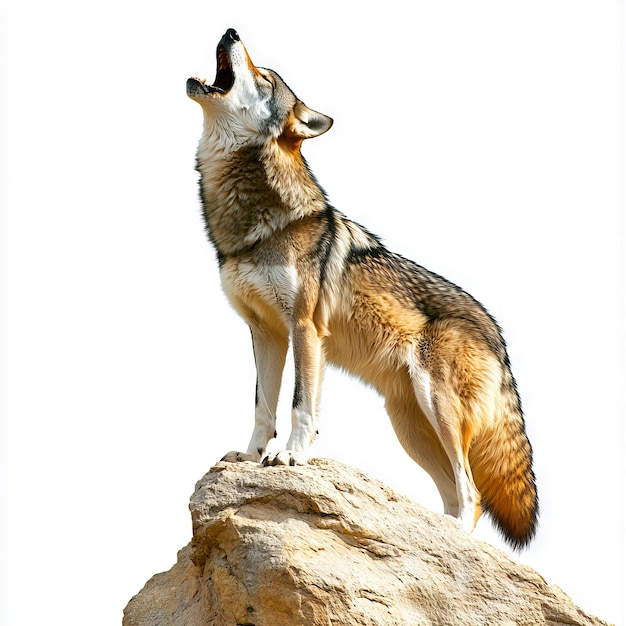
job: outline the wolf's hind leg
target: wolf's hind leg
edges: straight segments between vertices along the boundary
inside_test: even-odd
[[[255,424],[248,448],[246,453],[233,451],[224,456],[222,460],[234,462],[239,461],[253,461],[258,462],[264,457],[268,442],[276,436],[275,427],[277,406],[283,369],[288,348],[288,337],[286,331],[251,325],[251,330],[257,375],[255,402]]]
[[[409,456],[429,474],[435,483],[442,499],[445,514],[457,517],[459,508],[456,485],[449,459],[435,431],[417,402],[408,373],[403,371],[394,376],[393,391],[385,393],[385,407],[388,413],[395,432],[401,444]]]
[[[471,438],[464,423],[462,412],[462,403],[453,390],[454,386],[449,381],[442,386],[444,390],[435,397],[431,388],[432,382],[430,373],[426,369],[414,367],[411,372],[411,378],[416,397],[421,409],[433,428],[447,457],[453,473],[456,492],[456,507],[449,495],[444,494],[440,488],[444,502],[445,512],[456,517],[461,527],[469,533],[473,530],[482,512],[480,494],[474,483],[468,457]]]

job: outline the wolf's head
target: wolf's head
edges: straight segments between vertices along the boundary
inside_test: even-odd
[[[239,147],[262,144],[270,138],[283,139],[299,145],[302,140],[320,135],[331,127],[332,119],[307,107],[274,71],[257,67],[252,62],[237,32],[230,28],[224,35],[217,46],[217,73],[212,86],[202,79],[189,78],[187,82],[187,95],[203,107],[206,129],[221,142]]]

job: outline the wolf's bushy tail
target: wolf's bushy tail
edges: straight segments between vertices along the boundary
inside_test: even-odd
[[[492,518],[496,526],[506,541],[515,549],[521,549],[531,541],[537,529],[539,508],[537,491],[532,464],[532,449],[526,433],[521,404],[514,380],[507,363],[505,362],[498,419],[490,430],[472,443],[470,451],[470,463],[476,485],[482,496],[482,507]]]

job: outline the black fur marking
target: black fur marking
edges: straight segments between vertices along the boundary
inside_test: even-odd
[[[320,239],[317,246],[316,255],[320,260],[320,283],[323,283],[325,278],[327,265],[331,255],[336,238],[337,227],[336,222],[336,210],[328,204],[324,212],[324,217],[327,223],[328,227]]]
[[[276,439],[277,437],[277,433],[275,429],[273,438]]]
[[[261,447],[257,448],[257,451],[260,456],[263,452],[263,449],[264,448]]]
[[[259,382],[258,373],[257,376],[255,384],[255,406],[256,408],[259,404]],[[255,363],[255,365],[257,361],[255,348],[254,343],[254,335],[251,328],[250,329],[250,333],[251,333],[253,353]]]
[[[378,245],[370,248],[354,247],[351,248],[347,259],[348,263],[357,264],[367,259],[377,259],[381,257],[385,251],[384,247],[382,245]]]
[[[289,461],[289,465],[291,466],[295,466],[296,462],[295,463],[295,458],[291,457]]]
[[[294,389],[294,394],[293,399],[292,408],[297,408],[301,404],[302,400],[302,383],[299,376],[296,371],[296,377]]]

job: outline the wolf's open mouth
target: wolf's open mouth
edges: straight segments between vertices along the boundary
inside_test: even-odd
[[[220,44],[217,48],[217,70],[216,77],[211,89],[220,93],[226,93],[231,89],[234,83],[234,74],[230,63],[229,56],[225,48]]]
[[[212,93],[226,94],[232,87],[234,83],[234,75],[227,51],[223,45],[219,44],[217,50],[217,70],[215,79],[213,85],[208,85],[205,79],[197,78],[190,78],[189,81],[197,86],[201,86],[205,93],[209,94]]]

